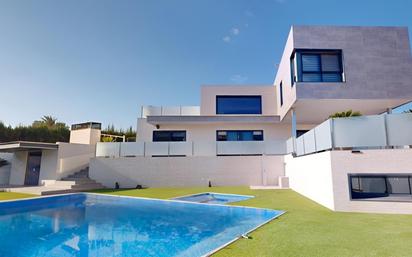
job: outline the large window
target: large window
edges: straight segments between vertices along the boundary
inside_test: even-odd
[[[182,141],[186,141],[186,131],[153,131],[153,142],[171,142]]]
[[[411,186],[412,179],[410,175],[394,175],[386,174],[382,175],[350,175],[349,179],[352,199],[378,198],[397,199],[402,195],[407,196],[409,199],[412,195]]]
[[[262,141],[263,139],[263,131],[261,130],[218,130],[217,133],[217,141]]]
[[[244,96],[216,96],[216,114],[262,114],[262,105],[261,96],[248,96],[242,95]]]
[[[295,82],[343,82],[343,73],[342,50],[301,50],[297,49],[293,54],[291,58],[291,64],[292,84]]]

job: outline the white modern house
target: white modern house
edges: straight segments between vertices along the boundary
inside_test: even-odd
[[[273,85],[227,86],[202,86],[200,106],[183,106],[169,107],[143,106],[137,122],[137,143],[97,143],[96,155],[90,162],[90,177],[108,187],[113,187],[116,182],[122,187],[133,187],[140,185],[152,187],[189,186],[218,186],[239,185],[273,187],[288,187],[333,210],[396,213],[412,213],[412,148],[412,114],[392,114],[392,109],[412,101],[412,60],[407,27],[342,27],[320,26],[293,26],[290,31]],[[348,110],[360,111],[364,116],[338,119],[328,119],[331,114]]]

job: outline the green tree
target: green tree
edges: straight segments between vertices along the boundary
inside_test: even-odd
[[[125,136],[127,142],[128,141],[134,141],[136,137],[136,132],[131,126],[127,129],[126,130],[120,129],[114,128],[116,127],[112,124],[109,124],[106,128],[102,130],[102,133],[105,134],[120,136]],[[114,141],[117,139],[113,138]],[[117,140],[119,140],[118,138]]]
[[[66,124],[61,122],[57,122],[57,119],[51,116],[43,116],[41,120],[33,122],[31,126],[26,126],[20,125],[15,127],[7,126],[4,123],[0,122],[0,142],[21,141],[50,142],[50,143],[61,142],[68,142],[70,135],[70,131]]]

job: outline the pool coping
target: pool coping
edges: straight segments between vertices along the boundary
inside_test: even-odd
[[[223,195],[237,196],[248,197],[248,199],[244,199],[232,202],[228,202],[230,203],[234,203],[244,201],[255,198],[255,196],[251,195],[232,194],[228,193],[220,193],[208,191],[209,192],[204,192],[192,194],[184,195],[171,198],[167,198],[170,200],[183,201],[178,199],[181,198],[195,196],[206,194],[210,194]],[[220,205],[218,204],[213,204],[216,205]],[[225,204],[224,204],[224,205],[228,206]],[[190,201],[185,201],[188,202]],[[202,203],[205,204],[207,203]],[[196,203],[195,201],[194,203]]]
[[[76,192],[72,193],[63,194],[42,196],[26,198],[5,200],[0,201],[0,204],[4,202],[23,201],[38,199],[49,198],[61,196],[72,195],[97,195],[104,196],[125,198],[136,199],[152,200],[157,201],[176,202],[188,204],[215,206],[222,206],[228,208],[256,209],[274,211],[278,211],[279,214],[260,224],[256,226],[235,238],[217,248],[212,250],[201,256],[201,257],[205,257],[210,256],[215,253],[219,251],[245,236],[251,233],[259,228],[276,219],[287,212],[283,210],[278,210],[259,207],[242,206],[236,205],[219,204],[215,204],[192,202],[170,199],[164,199],[144,197],[131,196],[117,195],[97,193],[87,192]],[[231,195],[236,195],[235,193]]]

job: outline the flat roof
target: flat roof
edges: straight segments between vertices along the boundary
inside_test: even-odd
[[[58,148],[58,144],[54,143],[33,142],[23,141],[16,141],[14,142],[10,142],[0,143],[0,152],[16,152],[20,151],[39,150],[57,150]]]

